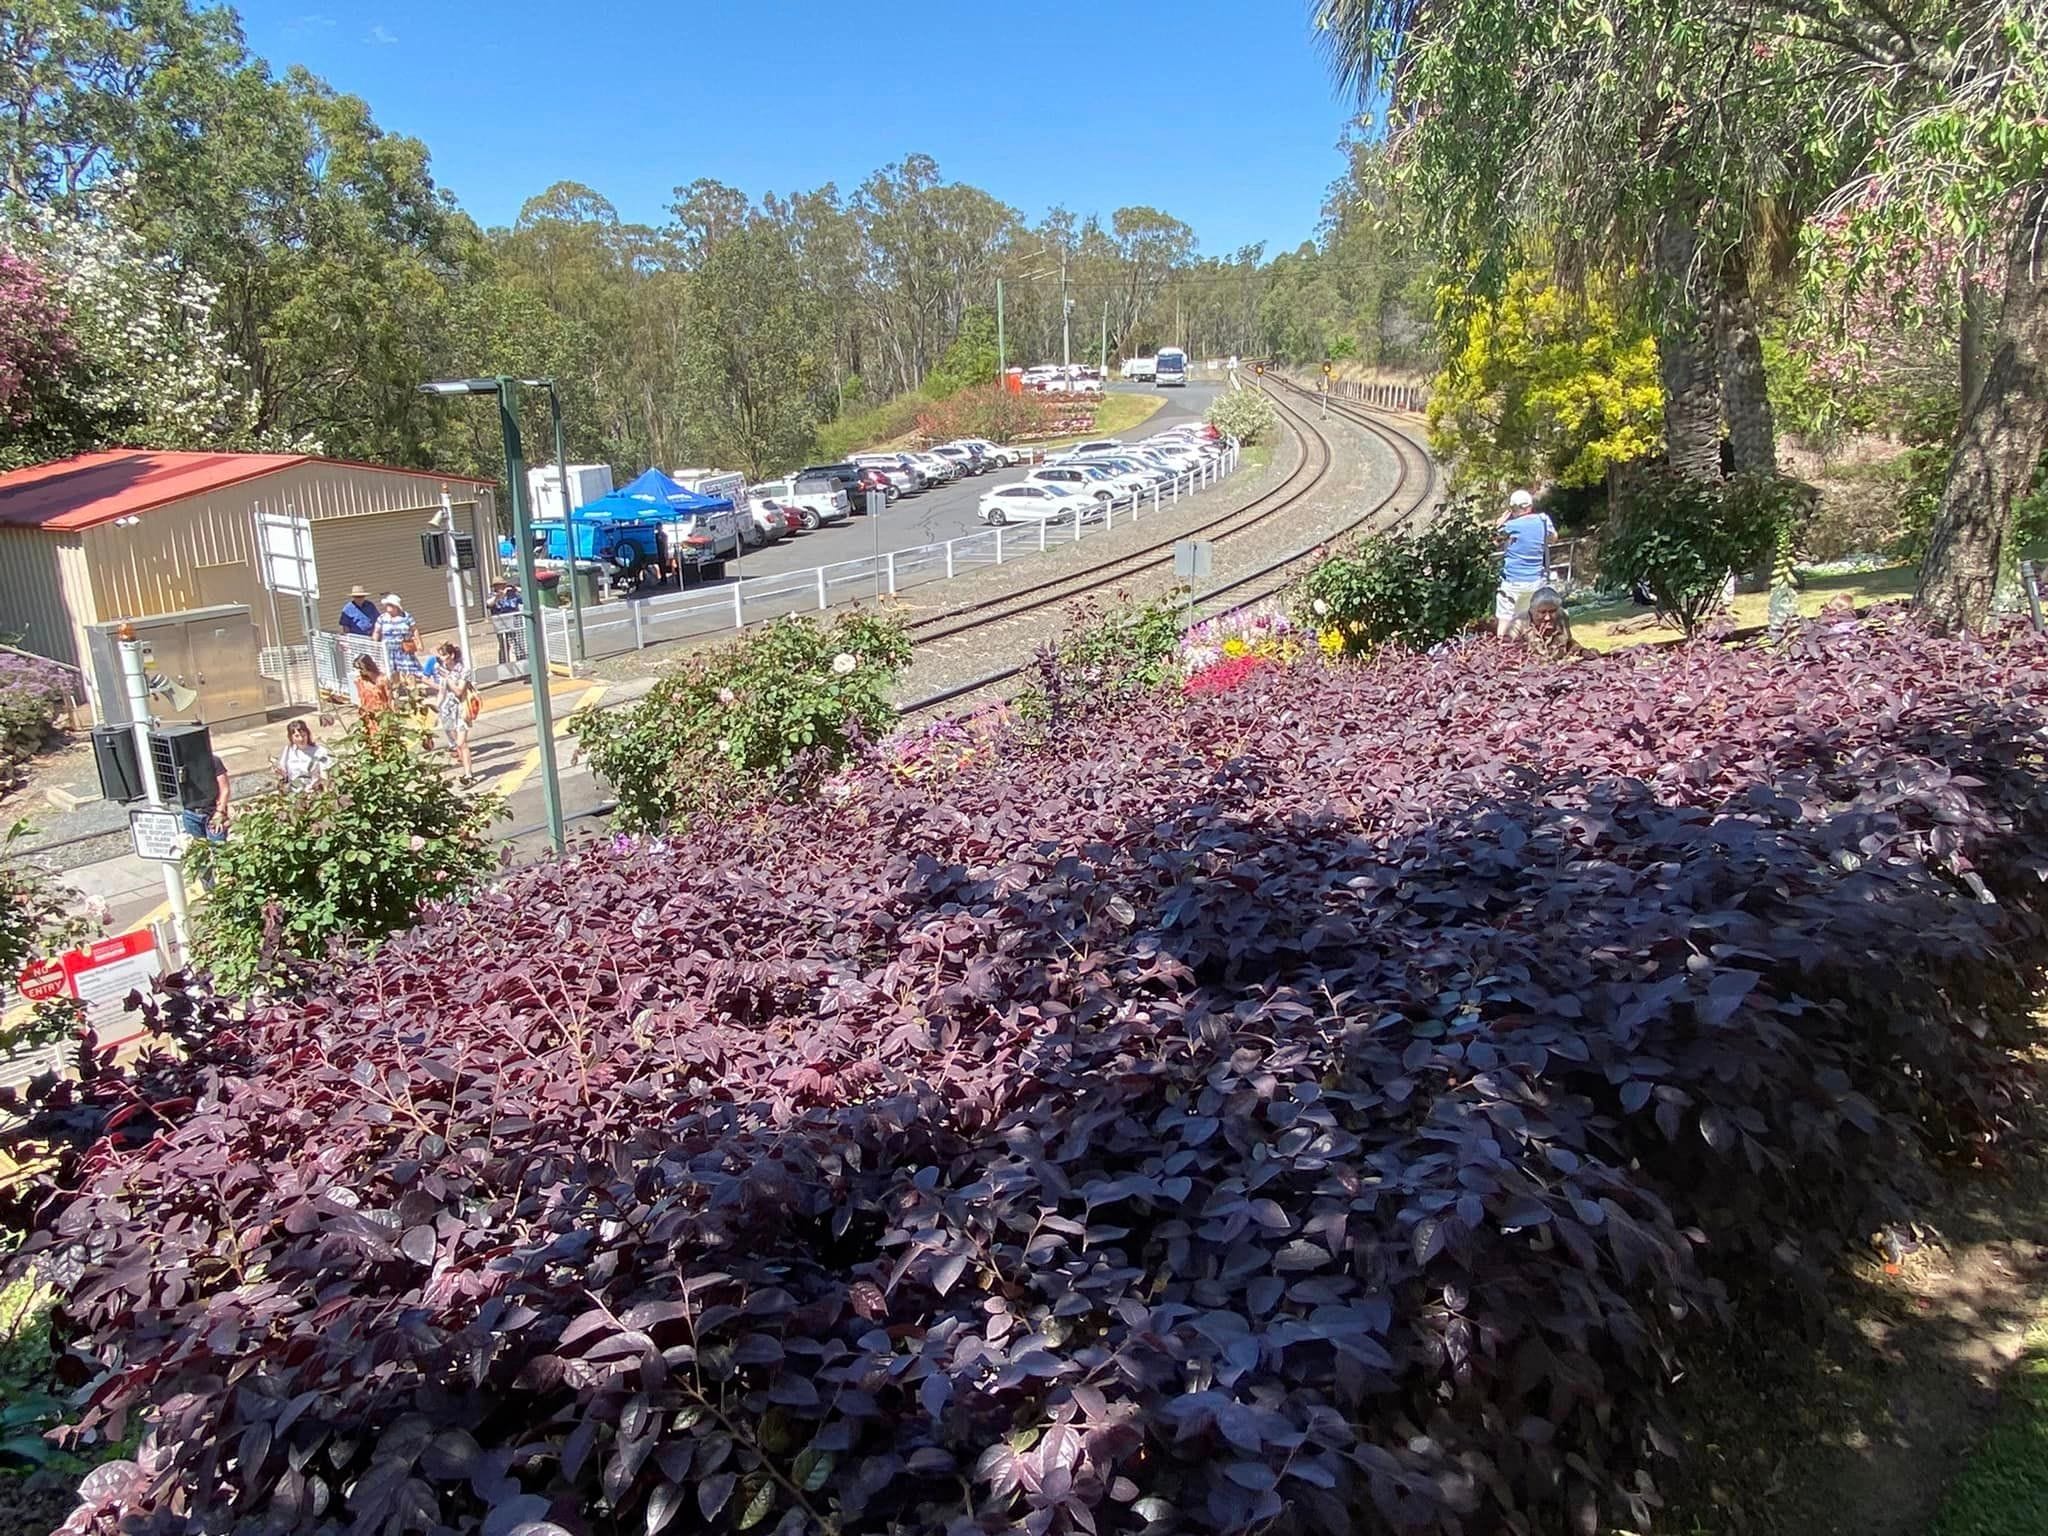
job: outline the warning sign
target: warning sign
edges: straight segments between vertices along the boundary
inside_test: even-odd
[[[143,1032],[139,1016],[127,1012],[124,1001],[131,992],[140,991],[147,995],[152,981],[164,969],[152,933],[136,931],[103,939],[24,969],[17,981],[21,996],[35,1002],[62,996],[74,997],[83,1005],[87,1023],[99,1033],[102,1047],[137,1037]]]

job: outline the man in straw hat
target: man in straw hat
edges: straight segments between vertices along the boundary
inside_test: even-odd
[[[341,609],[338,622],[340,632],[346,636],[366,638],[372,634],[378,615],[378,608],[363,585],[357,584],[351,588],[348,601]]]

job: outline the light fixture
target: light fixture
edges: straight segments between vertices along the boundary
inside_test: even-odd
[[[499,393],[499,380],[495,378],[470,378],[464,379],[428,381],[417,386],[420,393],[442,396],[454,396]]]

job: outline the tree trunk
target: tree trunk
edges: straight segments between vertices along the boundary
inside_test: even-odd
[[[2048,437],[2048,275],[2037,233],[2048,208],[2048,188],[2036,186],[2019,215],[2009,246],[2003,300],[1983,354],[1983,381],[1963,412],[1915,600],[1940,622],[1980,627],[1991,613],[2002,545],[2015,499],[2027,489]]]
[[[1668,464],[1676,474],[1717,482],[1720,478],[1720,429],[1721,401],[1708,318],[1699,300],[1695,266],[1696,236],[1690,222],[1691,210],[1680,207],[1667,211],[1658,228],[1653,251],[1657,281],[1657,346]]]
[[[1737,473],[1775,474],[1777,470],[1775,428],[1764,368],[1762,348],[1746,259],[1738,249],[1725,254],[1720,264],[1714,299],[1714,326],[1717,368]]]

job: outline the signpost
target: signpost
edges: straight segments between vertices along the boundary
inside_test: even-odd
[[[880,532],[882,517],[889,501],[886,491],[872,488],[865,492],[865,508],[873,532],[874,562],[877,600],[883,595],[883,563],[880,548]]]
[[[1212,571],[1213,543],[1207,540],[1181,540],[1174,545],[1174,568],[1176,579],[1190,584],[1208,578]]]
[[[132,808],[129,812],[132,848],[138,858],[175,864],[183,859],[189,837],[180,811],[155,808]]]

